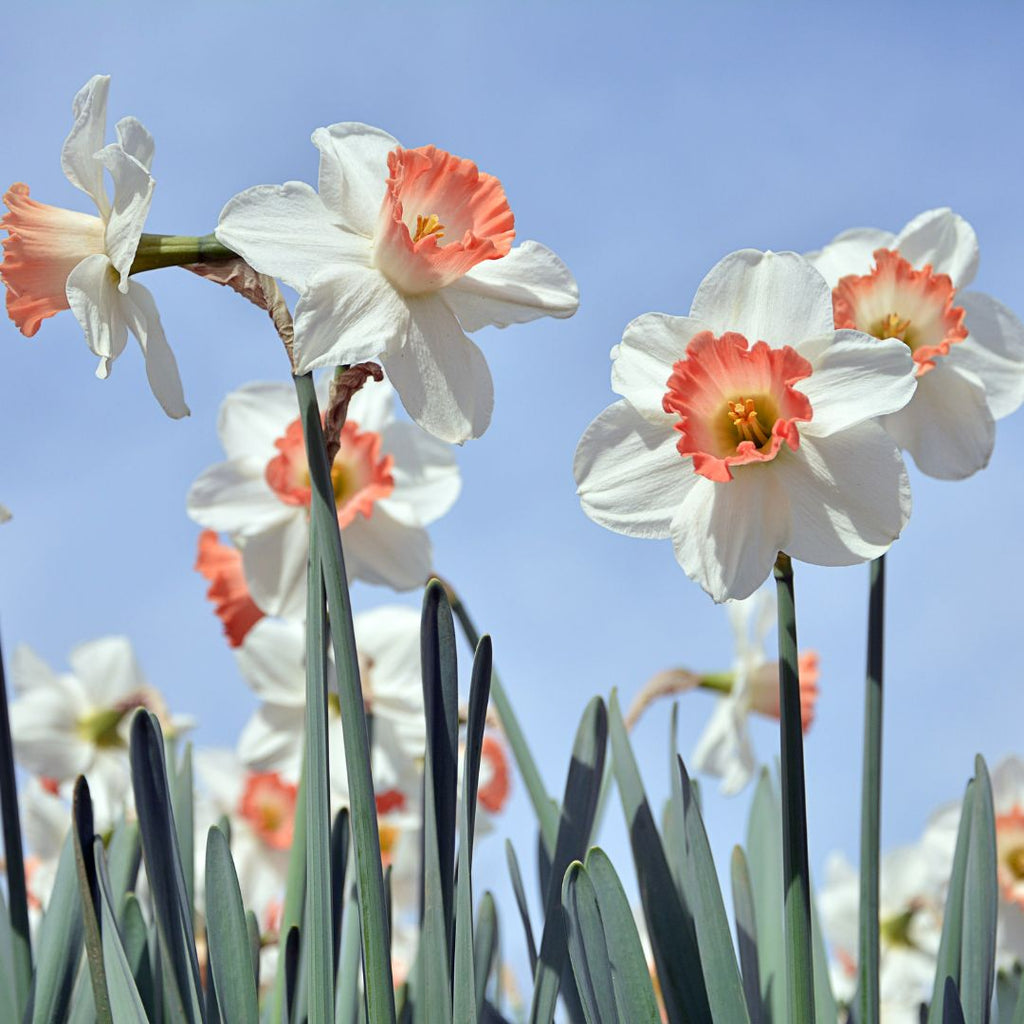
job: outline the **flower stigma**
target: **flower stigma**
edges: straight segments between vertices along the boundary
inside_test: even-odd
[[[431,214],[428,216],[417,215],[417,221],[416,230],[412,239],[414,243],[419,242],[422,238],[433,235],[438,240],[444,237],[445,232],[443,223],[442,225],[437,214]]]

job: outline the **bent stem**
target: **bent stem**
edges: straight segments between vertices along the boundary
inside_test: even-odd
[[[806,806],[793,571],[790,557],[780,551],[774,569],[778,598],[778,624],[781,745],[785,941],[789,1019],[797,1024],[814,1024],[813,966],[811,936],[810,893],[806,819]]]
[[[394,1024],[396,1018],[389,947],[389,932],[370,757],[369,739],[356,651],[351,608],[330,469],[328,465],[320,415],[311,373],[294,377],[309,466],[311,490],[311,531],[320,553],[335,660],[351,810],[351,822],[361,926],[367,1018],[375,1024]],[[330,880],[321,898],[330,906]],[[312,877],[307,881],[310,887],[321,884],[320,880]],[[330,818],[323,823],[329,834]]]
[[[885,555],[871,562],[868,626],[862,790],[860,865],[860,890],[857,1019],[862,1024],[878,1024],[880,1016],[880,994],[879,971],[880,948],[879,925],[880,905],[879,888],[883,681]]]

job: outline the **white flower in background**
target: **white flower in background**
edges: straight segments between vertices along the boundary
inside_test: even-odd
[[[12,679],[16,698],[9,708],[16,760],[28,771],[59,783],[71,783],[80,773],[88,778],[98,829],[109,827],[124,810],[130,795],[127,754],[129,722],[133,711],[142,706],[160,716],[165,733],[174,734],[190,727],[191,720],[169,716],[161,695],[146,682],[127,638],[112,636],[75,646],[68,657],[71,673],[56,674],[25,644],[16,648],[12,660]]]
[[[0,504],[0,523],[8,522],[12,517],[10,511],[4,506]]]
[[[942,896],[938,886],[938,867],[927,847],[921,845],[898,848],[883,855],[880,870],[880,990],[882,1019],[889,1024],[919,1024],[919,1005],[931,999],[941,932]],[[817,900],[821,923],[833,952],[832,981],[836,997],[848,1004],[856,992],[859,906],[859,873],[839,854],[832,854],[826,864],[825,882],[818,892]]]
[[[912,402],[887,416],[881,422],[925,474],[942,479],[960,479],[971,475],[988,464],[995,441],[995,421],[1013,413],[1024,400],[1024,324],[1008,309],[986,294],[961,290],[970,284],[978,267],[978,242],[971,224],[947,209],[934,209],[917,216],[897,234],[875,229],[852,229],[841,234],[819,252],[806,254],[832,286],[837,327],[854,327],[880,338],[898,338],[912,351],[918,386]]]
[[[727,795],[736,794],[748,784],[758,764],[750,738],[747,720],[752,711],[778,720],[780,713],[778,660],[767,656],[764,642],[776,624],[775,596],[770,590],[760,590],[746,600],[726,602],[735,642],[735,659],[731,673],[702,677],[698,685],[719,690],[723,693],[688,762],[692,768],[721,778],[721,791]],[[799,679],[802,727],[805,734],[813,722],[818,690],[818,657],[814,651],[804,651],[799,656]]]
[[[175,359],[168,343],[151,293],[129,275],[150,206],[155,182],[150,173],[154,150],[153,138],[136,118],[126,117],[116,123],[117,142],[104,146],[109,76],[94,75],[78,93],[73,103],[74,125],[62,148],[61,165],[68,180],[94,200],[99,217],[41,204],[30,198],[28,186],[15,183],[3,197],[9,211],[0,222],[8,232],[0,275],[7,289],[7,313],[26,337],[34,336],[43,319],[70,308],[81,325],[90,349],[101,358],[96,375],[106,379],[113,363],[125,348],[129,331],[136,337],[145,357],[147,376],[153,393],[169,416],[179,418],[188,415]],[[113,200],[108,197],[103,171],[109,172],[114,184]]]
[[[436,436],[453,443],[480,436],[489,424],[493,402],[493,383],[483,354],[463,332],[529,321],[544,315],[567,317],[576,312],[579,291],[569,270],[550,250],[533,241],[513,248],[514,219],[500,182],[468,161],[431,146],[406,150],[388,133],[362,124],[343,123],[316,130],[311,139],[320,151],[319,194],[303,182],[252,188],[231,199],[221,212],[217,239],[242,255],[258,271],[281,279],[301,293],[295,312],[295,346],[299,371],[379,359],[413,419]]]
[[[229,460],[206,469],[194,483],[187,498],[188,515],[208,529],[227,532],[241,548],[244,570],[253,601],[267,614],[301,618],[305,613],[310,491],[309,472],[293,388],[286,384],[256,383],[229,394],[221,408],[217,430]],[[392,388],[384,382],[368,384],[352,398],[332,471],[339,523],[344,533],[347,576],[403,590],[423,585],[431,570],[431,544],[424,526],[447,512],[459,494],[460,480],[452,449],[412,425],[394,421]]]
[[[37,927],[48,904],[56,876],[60,855],[71,824],[71,806],[57,794],[55,784],[36,778],[29,778],[19,794],[19,808],[27,853],[24,864],[30,920],[33,930]]]
[[[909,349],[899,341],[878,341],[854,330],[835,331],[830,290],[822,277],[798,254],[741,251],[723,258],[702,281],[687,318],[648,313],[628,324],[621,343],[613,351],[612,386],[624,399],[607,408],[587,429],[577,447],[574,471],[584,512],[607,529],[638,537],[671,538],[679,564],[717,601],[747,597],[767,578],[780,551],[816,565],[849,565],[885,553],[905,525],[910,513],[909,483],[898,448],[874,418],[900,409],[911,397],[915,386]]]

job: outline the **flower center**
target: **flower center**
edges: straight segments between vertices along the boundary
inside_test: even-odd
[[[98,749],[121,749],[127,746],[120,732],[120,725],[125,718],[138,708],[148,708],[156,712],[161,710],[159,702],[152,700],[150,694],[140,689],[125,696],[112,706],[96,709],[79,718],[76,724],[78,736]]]
[[[386,867],[392,864],[394,856],[395,848],[400,834],[400,830],[398,826],[390,824],[381,824],[378,826],[382,865]]]
[[[1010,812],[996,816],[997,870],[999,882],[1005,899],[1024,907],[1024,809],[1019,805],[1014,805]]]
[[[239,804],[238,813],[247,820],[254,832],[271,849],[286,850],[292,845],[297,787],[284,781],[277,772],[258,773],[252,772],[247,775],[244,791]]]
[[[339,449],[331,470],[332,487],[340,526],[344,529],[359,514],[369,518],[377,501],[390,495],[394,487],[392,455],[381,455],[381,435],[375,432],[360,430],[354,421],[348,421],[343,426],[339,440]],[[309,506],[311,499],[311,482],[300,420],[296,419],[287,428],[285,434],[274,442],[279,454],[268,462],[265,472],[266,482],[284,504]]]
[[[412,238],[413,243],[418,242],[425,237],[433,235],[439,240],[444,237],[445,231],[436,214],[431,214],[425,217],[421,215],[417,215],[416,231]]]
[[[918,271],[895,250],[879,249],[873,254],[877,265],[869,275],[843,277],[832,291],[836,328],[856,328],[880,339],[895,338],[904,342],[912,352],[918,377],[933,369],[938,358],[948,355],[951,346],[967,338],[968,330],[963,324],[964,309],[953,305],[955,290],[948,275],[933,273],[930,264]]]
[[[879,924],[880,937],[887,947],[894,948],[915,949],[916,945],[910,934],[911,927],[915,916],[920,908],[917,904],[912,903],[905,911],[881,918]]]
[[[751,347],[745,337],[732,331],[717,337],[707,330],[695,335],[687,345],[686,356],[674,364],[663,401],[664,411],[680,416],[676,428],[682,435],[676,446],[681,455],[692,458],[695,472],[719,483],[733,479],[732,467],[775,459],[784,443],[795,451],[799,444],[798,422],[809,422],[813,415],[809,399],[791,386],[812,373],[812,365],[789,346],[776,349],[760,341]]]

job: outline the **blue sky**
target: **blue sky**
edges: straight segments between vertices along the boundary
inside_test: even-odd
[[[153,232],[209,232],[223,203],[246,186],[316,177],[312,129],[341,120],[360,120],[383,127],[408,145],[439,144],[501,177],[516,216],[518,236],[549,244],[576,272],[582,296],[578,316],[478,335],[495,377],[496,405],[491,431],[459,452],[465,487],[456,508],[433,529],[436,568],[463,592],[481,627],[493,633],[496,658],[553,791],[561,789],[575,723],[590,695],[617,687],[627,699],[653,672],[674,665],[721,670],[732,660],[727,618],[675,564],[669,543],[628,539],[602,530],[580,512],[570,466],[581,431],[611,400],[608,353],[629,320],[648,310],[685,314],[700,278],[723,254],[741,247],[812,250],[851,225],[898,229],[921,210],[948,204],[974,224],[982,246],[977,288],[1023,312],[1020,110],[1024,99],[1020,8],[1009,4],[812,6],[808,4],[595,5],[565,2],[491,5],[177,4],[154,13],[124,4],[21,5],[5,14],[5,101],[0,112],[0,178],[27,182],[38,200],[86,209],[58,166],[74,93],[94,72],[112,74],[110,119],[134,113],[155,135],[157,189],[148,226]],[[127,351],[106,383],[93,379],[93,360],[70,313],[46,322],[32,341],[1,325],[0,426],[6,439],[0,470],[0,498],[16,516],[0,533],[0,609],[6,647],[26,641],[58,666],[75,643],[113,632],[131,636],[144,669],[176,709],[199,715],[198,742],[231,745],[253,706],[192,570],[198,529],[183,512],[191,479],[221,456],[213,425],[222,396],[249,380],[287,379],[287,367],[262,312],[176,269],[147,276],[180,365],[192,418],[171,423],[150,396],[137,351]],[[958,796],[979,750],[992,762],[1021,749],[1020,633],[1023,420],[1001,422],[992,465],[966,483],[940,484],[911,470],[915,514],[890,557],[883,834],[886,846],[913,840],[936,804]],[[796,566],[800,641],[822,653],[822,701],[806,746],[811,861],[817,871],[835,847],[856,860],[867,570]],[[705,786],[709,828],[719,865],[742,837],[750,791],[727,801]],[[666,795],[667,707],[642,724],[637,741],[652,798]],[[681,705],[681,751],[688,753],[713,704],[700,694]],[[480,848],[480,878],[506,892],[502,845],[492,839]],[[506,824],[526,853],[530,813],[521,785]],[[621,868],[627,854],[616,807],[603,837]],[[766,724],[754,731],[760,757],[775,758],[776,732]],[[396,599],[380,588],[356,587],[359,608]]]

